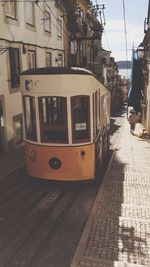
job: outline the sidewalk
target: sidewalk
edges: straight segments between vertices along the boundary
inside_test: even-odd
[[[130,135],[129,124],[126,118],[123,118],[123,125],[118,146],[114,153],[98,193],[86,225],[77,248],[72,262],[70,266],[71,267],[138,267],[145,266],[150,267],[150,140],[142,139],[137,136],[142,129],[139,123],[136,127],[135,135]]]
[[[19,148],[18,149],[7,152],[0,154],[0,178],[1,178],[6,175],[19,168],[25,165],[25,155],[24,148],[23,146]]]

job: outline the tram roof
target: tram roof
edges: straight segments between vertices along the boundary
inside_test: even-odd
[[[86,69],[77,67],[43,67],[41,68],[36,68],[27,70],[21,73],[21,75],[46,75],[53,74],[51,75],[58,74],[78,74],[87,75],[91,75],[95,77],[95,75],[90,71]]]

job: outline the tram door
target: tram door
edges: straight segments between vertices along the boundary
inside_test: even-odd
[[[3,111],[3,107],[1,99],[0,101],[0,153],[3,152],[4,148],[4,122]]]
[[[101,116],[101,110],[100,95],[100,91],[96,91],[93,95],[93,114],[94,132],[94,137],[96,141],[95,145],[95,149],[96,167],[95,165],[97,174],[100,168],[101,168],[102,162],[102,155],[103,151],[102,146],[102,137],[100,133],[100,126],[101,120],[100,122]]]

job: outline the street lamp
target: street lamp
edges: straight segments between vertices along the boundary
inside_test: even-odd
[[[142,43],[138,46],[137,51],[136,49],[138,59],[143,59],[145,54],[145,49]]]

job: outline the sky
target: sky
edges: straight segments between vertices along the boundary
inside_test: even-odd
[[[132,54],[132,47],[137,48],[142,41],[144,37],[144,21],[147,17],[148,9],[148,0],[124,0],[125,8],[125,14],[123,11],[123,0],[92,0],[94,6],[96,3],[101,5],[104,4],[106,9],[104,11],[105,15],[106,25],[104,26],[104,30],[102,38],[102,44],[103,48],[112,52],[111,56],[115,58],[115,61],[124,60],[131,60]],[[125,15],[125,20],[126,28],[124,25],[124,13]],[[125,33],[125,27],[126,29],[126,36]],[[127,51],[126,49],[127,46]]]

